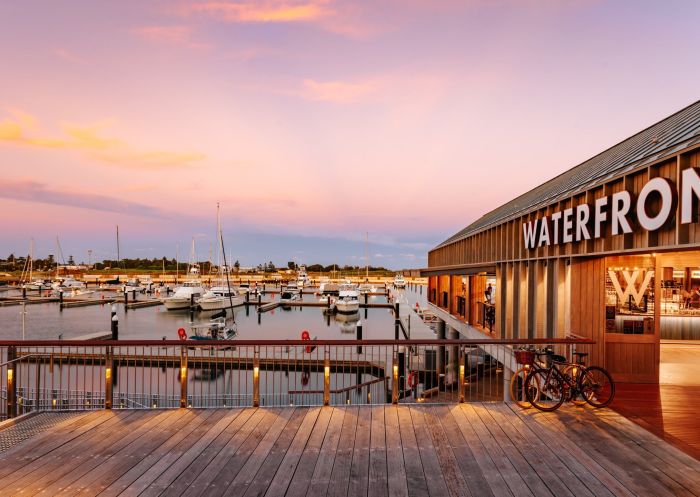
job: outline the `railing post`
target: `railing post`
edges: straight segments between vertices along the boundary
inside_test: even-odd
[[[181,347],[181,353],[180,376],[180,385],[181,389],[180,396],[180,407],[184,408],[188,407],[187,396],[188,378],[187,355],[187,351],[186,347]]]
[[[396,350],[395,348],[392,357],[392,404],[398,404],[399,384],[399,370],[398,359]]]
[[[112,409],[113,397],[113,383],[112,376],[113,364],[112,351],[111,347],[106,347],[105,356],[105,396],[104,405],[105,409]]]
[[[254,349],[253,368],[253,407],[259,407],[260,402],[259,383],[259,347],[255,345]]]
[[[7,418],[15,418],[17,413],[16,404],[17,392],[15,363],[16,355],[16,348],[13,346],[9,346],[7,356],[8,363],[7,374]]]
[[[324,406],[328,406],[330,403],[330,351],[328,347],[329,346],[325,346],[324,359],[324,385],[323,400]]]
[[[460,345],[459,350],[459,355],[458,359],[459,369],[459,402],[464,404],[465,400],[465,368],[466,356],[463,352],[463,349]]]

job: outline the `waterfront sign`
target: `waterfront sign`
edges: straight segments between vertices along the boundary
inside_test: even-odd
[[[637,196],[625,190],[596,199],[593,204],[583,204],[555,212],[548,216],[523,223],[523,236],[526,249],[599,238],[605,235],[606,226],[610,225],[610,232],[613,236],[633,232],[633,226],[649,231],[657,230],[666,224],[678,207],[678,194],[674,181],[658,177],[650,180],[644,185]],[[680,224],[688,224],[696,220],[697,207],[694,207],[694,201],[700,197],[700,168],[689,168],[682,171],[680,197]],[[649,205],[651,199],[656,199],[656,209],[650,213]]]

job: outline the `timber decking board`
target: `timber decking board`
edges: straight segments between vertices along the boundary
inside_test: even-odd
[[[566,406],[554,414],[520,409],[511,404],[478,404],[262,408],[150,410],[92,412],[29,439],[0,456],[0,495],[163,495],[310,496],[341,495],[394,496],[583,495],[629,496],[700,495],[700,462],[610,410]]]

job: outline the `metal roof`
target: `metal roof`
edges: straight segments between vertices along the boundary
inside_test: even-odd
[[[700,100],[696,102],[582,163],[488,213],[437,246],[433,250],[449,244],[514,218],[569,197],[643,165],[674,154],[679,150],[700,143]]]

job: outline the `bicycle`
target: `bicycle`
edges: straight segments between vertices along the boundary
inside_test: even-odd
[[[540,410],[550,412],[559,408],[565,400],[576,400],[580,396],[587,403],[596,408],[605,407],[612,402],[615,392],[615,386],[611,376],[604,368],[597,366],[588,367],[581,363],[588,354],[577,352],[573,354],[579,357],[580,363],[569,363],[564,356],[554,354],[550,351],[534,353],[539,357],[544,356],[545,367],[541,367],[534,361],[529,374],[526,377],[524,387],[525,394],[531,405]]]
[[[536,349],[531,347],[526,349],[517,349],[513,351],[514,356],[517,364],[521,366],[511,377],[510,384],[510,397],[520,408],[529,409],[532,405],[528,400],[525,391],[525,380],[535,361]]]

